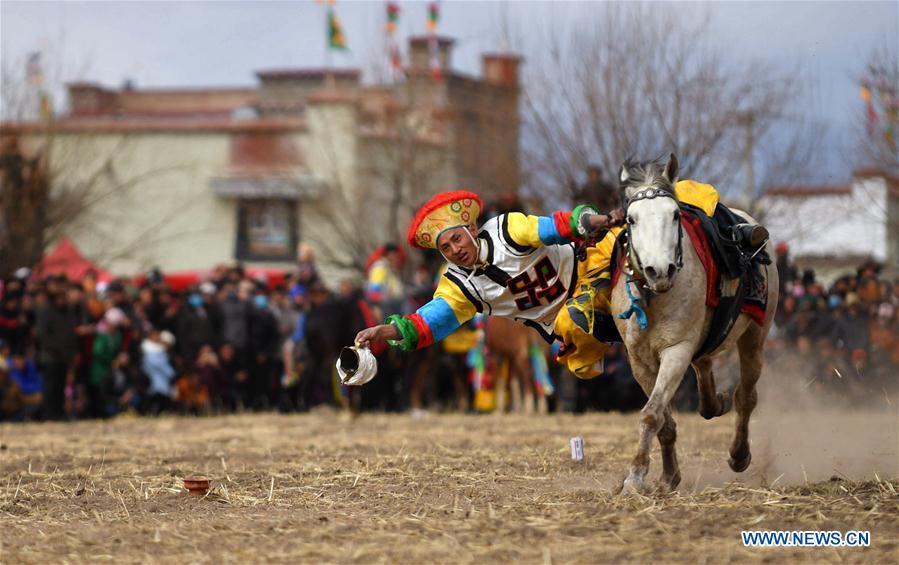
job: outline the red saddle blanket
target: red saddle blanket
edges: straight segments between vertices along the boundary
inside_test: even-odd
[[[714,309],[720,304],[719,278],[720,274],[709,244],[707,235],[703,229],[699,219],[689,214],[680,214],[682,226],[701,262],[706,272],[706,305]],[[741,313],[748,315],[755,323],[762,325],[765,320],[765,310],[758,305],[744,301],[740,308]],[[626,258],[626,254],[619,254],[616,266],[612,275],[612,286],[616,285]]]

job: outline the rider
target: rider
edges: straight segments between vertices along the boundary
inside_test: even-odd
[[[624,210],[616,209],[604,214],[588,205],[580,205],[570,212],[558,211],[547,217],[512,212],[489,219],[478,229],[475,225],[483,205],[478,195],[465,191],[438,193],[421,208],[409,226],[407,237],[410,244],[419,248],[436,248],[448,262],[448,268],[440,280],[432,300],[409,316],[391,315],[383,324],[362,330],[356,337],[356,345],[368,345],[373,341],[386,340],[392,345],[407,351],[425,347],[446,337],[479,312],[516,319],[536,329],[547,341],[560,340],[563,345],[557,360],[582,379],[594,378],[602,373],[602,359],[609,345],[602,340],[602,328],[611,328],[610,305],[610,262],[615,240],[624,217]],[[712,185],[683,180],[675,185],[678,199],[712,215],[718,202],[718,194]],[[579,260],[575,246],[589,234],[602,236],[597,244],[586,248],[584,257]]]

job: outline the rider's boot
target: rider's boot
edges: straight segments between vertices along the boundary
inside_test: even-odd
[[[754,252],[769,240],[769,231],[763,226],[755,224],[743,223],[733,225],[732,230],[733,238],[742,248]]]

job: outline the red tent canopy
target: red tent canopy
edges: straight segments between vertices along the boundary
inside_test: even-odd
[[[34,276],[41,278],[51,275],[64,274],[69,280],[80,281],[88,271],[92,270],[96,272],[100,282],[109,282],[117,278],[111,273],[102,269],[83,256],[73,242],[65,236],[59,242],[54,249],[47,254],[33,270]],[[209,278],[211,271],[207,270],[185,270],[187,271],[165,272],[164,277],[165,282],[175,291],[180,292]],[[285,283],[286,274],[283,269],[278,269],[258,267],[246,267],[245,271],[248,277],[256,279],[263,278],[270,289]],[[141,274],[131,278],[132,284],[141,285],[145,280],[145,275]]]
[[[99,281],[107,282],[115,279],[113,275],[99,267],[83,256],[81,252],[69,238],[63,237],[52,251],[46,254],[34,269],[34,276],[41,278],[51,275],[65,275],[69,280],[80,281],[90,271],[96,272]]]

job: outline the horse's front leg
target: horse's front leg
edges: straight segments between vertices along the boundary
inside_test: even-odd
[[[693,348],[689,343],[683,342],[662,350],[660,354],[660,364],[656,380],[648,400],[641,413],[640,434],[637,453],[633,460],[628,476],[624,481],[622,493],[641,492],[646,491],[645,478],[649,469],[649,455],[653,439],[662,429],[666,421],[666,411],[673,396],[682,379],[691,359]]]
[[[707,420],[716,417],[724,415],[731,409],[732,401],[729,395],[716,391],[715,378],[712,369],[712,360],[709,358],[704,358],[693,363],[696,374],[699,397],[699,413]]]
[[[659,488],[665,491],[672,491],[677,488],[681,480],[676,451],[676,424],[669,404],[664,411],[664,422],[657,435],[661,450],[663,471],[659,481]]]

